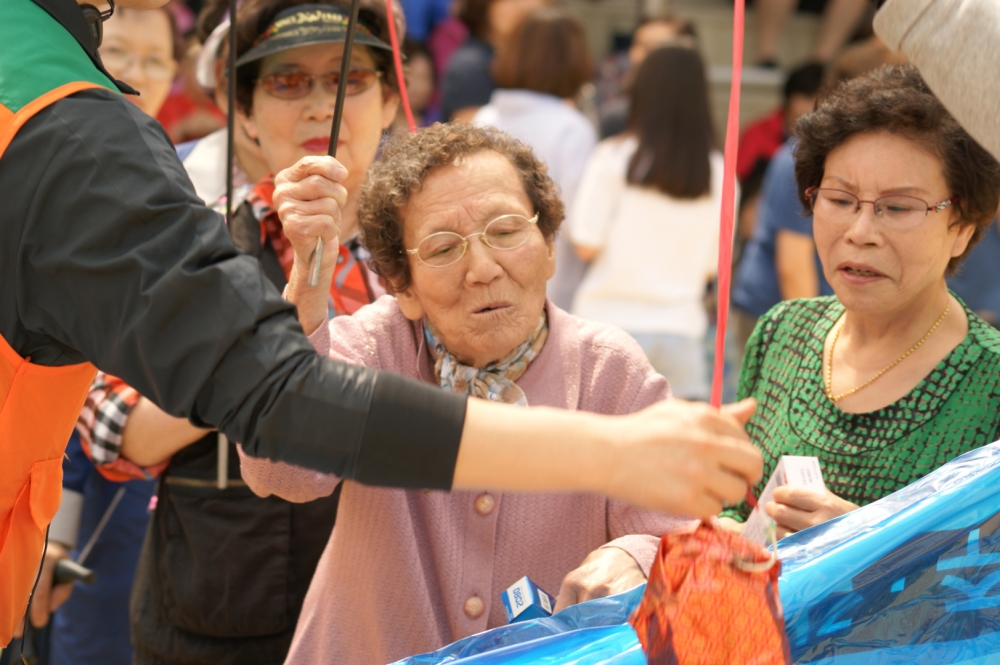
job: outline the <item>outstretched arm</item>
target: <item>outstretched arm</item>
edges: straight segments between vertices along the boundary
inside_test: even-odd
[[[189,418],[197,426],[216,426],[251,455],[286,462],[374,485],[422,488],[481,487],[525,491],[559,490],[600,492],[651,508],[702,515],[715,513],[722,501],[739,499],[747,482],[757,481],[761,462],[734,418],[703,406],[670,402],[622,419],[542,409],[516,410],[463,398],[405,378],[319,358],[302,332],[293,309],[266,279],[255,259],[237,253],[217,215],[199,202],[164,132],[127,102],[105,91],[86,91],[53,104],[22,127],[0,161],[1,228],[17,241],[0,244],[0,264],[13,266],[14,285],[0,290],[0,331],[18,352],[42,364],[56,365],[87,360],[130,384],[168,413]],[[679,485],[664,481],[684,474]]]

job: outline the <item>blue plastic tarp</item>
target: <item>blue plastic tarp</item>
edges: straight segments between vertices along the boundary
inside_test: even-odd
[[[572,606],[548,618],[520,622],[486,631],[463,639],[436,651],[398,661],[398,665],[427,665],[439,663],[470,665],[505,664],[516,665],[534,663],[569,665],[585,665],[610,662],[616,665],[645,665],[646,661],[634,631],[627,623],[628,618],[638,605],[645,589],[643,585],[624,593]]]
[[[783,568],[779,586],[794,661],[826,665],[956,663],[1000,662],[1000,442],[963,455],[906,488],[854,512],[782,540],[778,546]]]
[[[902,490],[847,515],[783,539],[777,547],[783,568],[779,586],[794,662],[813,665],[910,665],[941,664],[981,665],[1000,662],[1000,442],[963,455]],[[457,665],[524,665],[645,664],[645,659],[627,619],[640,601],[644,585],[626,593],[574,606],[550,618],[499,627],[459,641],[437,651],[399,661],[400,665],[452,664]]]

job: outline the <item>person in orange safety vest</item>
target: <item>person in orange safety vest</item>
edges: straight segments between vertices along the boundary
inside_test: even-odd
[[[101,22],[111,14],[74,0],[4,0],[0,32],[0,332],[0,647],[7,645],[24,615],[39,571],[47,527],[59,504],[62,452],[97,366],[127,382],[170,414],[222,431],[251,455],[285,461],[375,485],[448,490],[452,487],[600,492],[654,509],[708,516],[739,497],[760,476],[761,456],[748,444],[741,425],[748,409],[720,413],[706,406],[667,402],[631,416],[612,418],[542,409],[515,410],[465,398],[395,376],[318,357],[297,323],[294,309],[265,278],[255,258],[238,253],[217,216],[198,199],[164,130],[121,96],[131,89],[108,76],[97,53]],[[308,157],[276,176],[275,208],[283,214],[337,220],[346,198],[343,167],[329,157]],[[335,231],[325,230],[322,279],[331,280],[339,245]],[[116,0],[122,6],[154,7],[165,0]]]

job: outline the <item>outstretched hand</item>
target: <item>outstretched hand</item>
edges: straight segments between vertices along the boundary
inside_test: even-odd
[[[748,485],[754,485],[760,480],[763,470],[763,461],[760,451],[749,442],[744,426],[756,410],[756,401],[749,399],[718,410],[706,404],[672,400],[661,402],[635,414],[621,419],[621,437],[617,464],[611,471],[605,493],[637,505],[685,516],[707,518],[718,514],[726,504],[736,504],[745,497]]]
[[[453,489],[501,489],[507,491],[586,491],[617,499],[638,507],[681,516],[708,518],[717,515],[725,504],[736,504],[745,497],[748,485],[758,483],[764,469],[761,453],[749,441],[743,425],[753,414],[757,404],[752,399],[720,410],[705,404],[668,399],[630,415],[613,416],[540,407],[511,411],[509,406],[472,398],[466,404],[466,416],[453,478]]]

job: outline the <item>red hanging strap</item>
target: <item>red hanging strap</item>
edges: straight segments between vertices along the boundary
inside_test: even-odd
[[[388,25],[390,38],[401,99],[408,124],[411,133],[417,130],[408,98],[404,73],[402,64],[401,51],[395,25],[393,9],[393,0],[386,0],[386,9],[388,20]]]
[[[728,320],[731,279],[735,208],[735,175],[738,147],[740,93],[741,87],[744,17],[745,0],[734,0],[733,62],[732,76],[726,133],[721,213],[718,272],[718,308],[711,404],[719,408],[722,399],[725,341]]]
[[[711,404],[717,407],[721,406],[725,357],[725,341],[728,324],[732,270],[736,188],[735,175],[738,151],[740,95],[743,59],[745,0],[734,0],[733,55],[732,75],[726,132],[719,247],[717,295],[718,306]],[[755,508],[757,501],[749,487],[746,499],[751,506]]]

